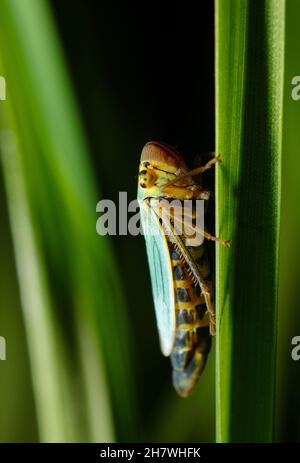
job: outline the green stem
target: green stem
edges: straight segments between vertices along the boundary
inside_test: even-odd
[[[231,250],[218,248],[217,253],[217,417],[217,440],[223,442],[254,442],[271,441],[273,431],[277,301],[280,203],[281,141],[283,85],[284,26],[285,0],[216,0],[216,150],[225,162],[217,169],[216,180],[217,202],[217,234],[232,241]]]

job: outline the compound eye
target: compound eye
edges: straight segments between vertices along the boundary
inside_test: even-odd
[[[140,171],[139,176],[139,184],[141,188],[148,188],[154,185],[155,183],[155,176],[148,170],[150,169],[144,169]]]

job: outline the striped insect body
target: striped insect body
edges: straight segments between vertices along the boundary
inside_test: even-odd
[[[217,156],[203,166],[193,171],[189,171],[182,158],[173,148],[159,142],[148,142],[142,151],[139,175],[138,196],[145,239],[151,279],[154,304],[162,353],[170,358],[173,371],[172,374],[173,384],[177,392],[184,397],[189,395],[197,383],[204,369],[211,345],[211,337],[215,332],[215,318],[213,302],[213,281],[206,244],[203,238],[219,241],[226,246],[229,242],[214,237],[207,232],[202,225],[194,226],[198,201],[207,201],[211,194],[194,180],[194,175],[201,173],[220,160]],[[190,220],[183,223],[184,217],[177,212],[185,203],[189,199],[192,205],[188,214]]]

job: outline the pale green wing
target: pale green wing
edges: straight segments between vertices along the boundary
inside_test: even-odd
[[[156,314],[156,318],[162,352],[165,356],[169,356],[172,350],[174,342],[176,321],[175,318],[175,305],[172,266],[170,254],[167,240],[160,223],[158,217],[146,201],[140,201],[140,207],[141,221],[145,238],[152,286],[152,290],[155,309]]]

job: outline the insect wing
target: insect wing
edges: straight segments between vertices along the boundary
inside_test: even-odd
[[[170,220],[169,211],[164,211],[161,201],[153,199],[151,202],[151,209],[157,218],[161,216],[163,221],[166,232],[169,236],[170,241],[174,243],[177,248],[180,252],[182,256],[189,268],[191,273],[201,289],[201,291],[204,295],[207,308],[210,315],[211,323],[210,322],[211,334],[213,335],[215,334],[214,321],[214,309],[211,294],[211,290],[201,274],[199,270],[198,266],[192,253],[189,249],[184,243],[180,235],[177,234],[173,224]]]
[[[175,335],[175,309],[174,290],[172,268],[170,253],[166,237],[158,218],[150,206],[142,202],[140,204],[141,220],[145,239],[151,279],[156,318],[162,352],[165,356],[169,356],[173,347]]]

